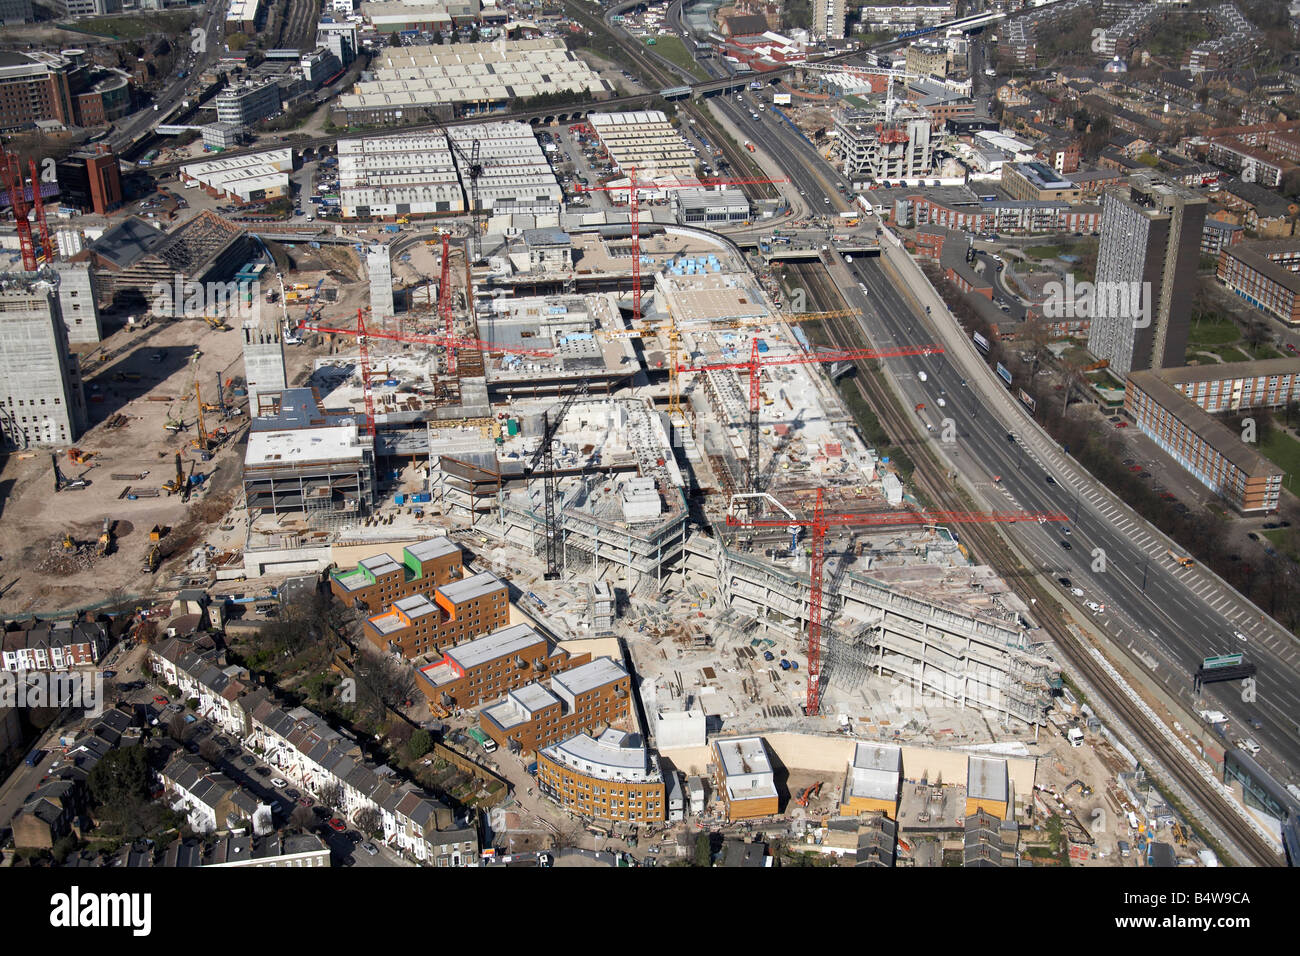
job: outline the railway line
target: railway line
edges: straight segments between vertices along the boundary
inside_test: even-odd
[[[962,528],[963,542],[1004,578],[1025,601],[1038,609],[1038,621],[1055,642],[1070,669],[1078,673],[1160,761],[1170,776],[1190,793],[1205,794],[1203,781],[1164,737],[1149,730],[1149,722],[1136,703],[1114,686],[1111,677],[1064,621],[1064,610],[1038,580],[1037,572],[1024,566],[994,526],[974,524]],[[876,375],[869,362],[858,360],[853,383],[897,445],[905,450],[915,463],[914,484],[941,510],[967,510],[973,505],[952,487],[942,466],[886,384]],[[1230,837],[1247,858],[1244,862],[1258,866],[1282,866],[1281,858],[1241,817],[1216,794],[1203,796],[1201,805],[1214,824]],[[808,296],[809,308],[840,309],[847,305],[821,265],[799,264],[793,268]],[[863,347],[863,333],[846,318],[821,323],[835,347]]]

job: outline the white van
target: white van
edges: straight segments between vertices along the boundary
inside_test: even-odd
[[[1238,747],[1253,756],[1258,755],[1261,748],[1252,738],[1244,738],[1238,742]]]
[[[923,382],[927,382],[928,378],[927,373],[923,371],[918,372],[918,377],[919,381]]]

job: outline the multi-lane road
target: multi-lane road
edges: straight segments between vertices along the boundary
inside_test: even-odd
[[[1300,696],[1296,691],[1300,651],[1294,638],[1260,622],[1259,615],[1230,590],[1197,569],[1180,568],[1167,555],[1168,546],[1157,533],[1107,494],[1074,462],[1045,440],[1029,419],[989,389],[1001,389],[984,368],[961,361],[961,350],[950,347],[944,356],[891,359],[884,361],[909,407],[924,403],[919,422],[944,456],[975,488],[987,506],[1063,512],[1072,518],[1068,535],[1057,525],[1020,524],[1003,529],[1057,585],[1062,576],[1086,593],[1076,604],[1091,601],[1107,608],[1095,618],[1112,638],[1154,661],[1153,676],[1191,711],[1210,706],[1232,717],[1237,734],[1253,736],[1264,748],[1260,760],[1285,783],[1300,763]],[[914,297],[899,288],[880,259],[856,257],[849,268],[860,286],[841,289],[849,304],[863,312],[862,328],[874,347],[883,348],[951,341],[953,331],[930,323]],[[1254,702],[1243,701],[1241,685],[1209,685],[1199,706],[1191,691],[1191,676],[1203,657],[1243,650],[1258,666]],[[943,443],[944,419],[952,420],[954,441]]]

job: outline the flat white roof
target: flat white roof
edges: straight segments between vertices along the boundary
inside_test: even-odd
[[[439,587],[438,592],[451,601],[457,603],[489,594],[501,588],[504,584],[496,575],[490,572],[484,571],[463,579]]]
[[[441,536],[425,540],[409,546],[406,549],[413,557],[420,561],[425,561],[440,557],[460,553],[460,547],[445,536]]]
[[[632,782],[653,782],[663,780],[657,759],[643,747],[625,746],[629,736],[612,728],[606,730],[597,740],[584,733],[563,742],[543,748],[542,752],[552,759],[579,772],[602,779]]]
[[[542,636],[526,624],[515,624],[452,648],[445,655],[466,670],[480,665],[488,661],[518,653],[544,640]]]
[[[892,800],[897,798],[902,770],[901,748],[892,745],[867,742],[859,742],[856,747],[851,768],[850,793],[854,796],[873,799]]]
[[[270,464],[298,465],[311,462],[350,461],[361,462],[363,455],[355,424],[305,429],[295,429],[276,431],[252,431],[249,435],[245,458],[246,466]]]
[[[723,765],[722,769],[726,776],[740,776],[750,774],[772,774],[770,762],[762,738],[755,736],[751,737],[721,739],[715,740],[715,746]]]
[[[967,798],[1003,801],[1008,800],[1008,774],[1007,763],[1004,759],[976,756],[970,756],[968,760]]]
[[[552,680],[553,687],[567,691],[571,697],[614,682],[628,676],[626,671],[609,657],[601,657],[578,667],[557,675]]]

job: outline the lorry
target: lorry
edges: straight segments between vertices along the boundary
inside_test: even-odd
[[[467,733],[480,747],[486,753],[494,753],[497,749],[497,742],[485,734],[478,728],[470,728]]]

